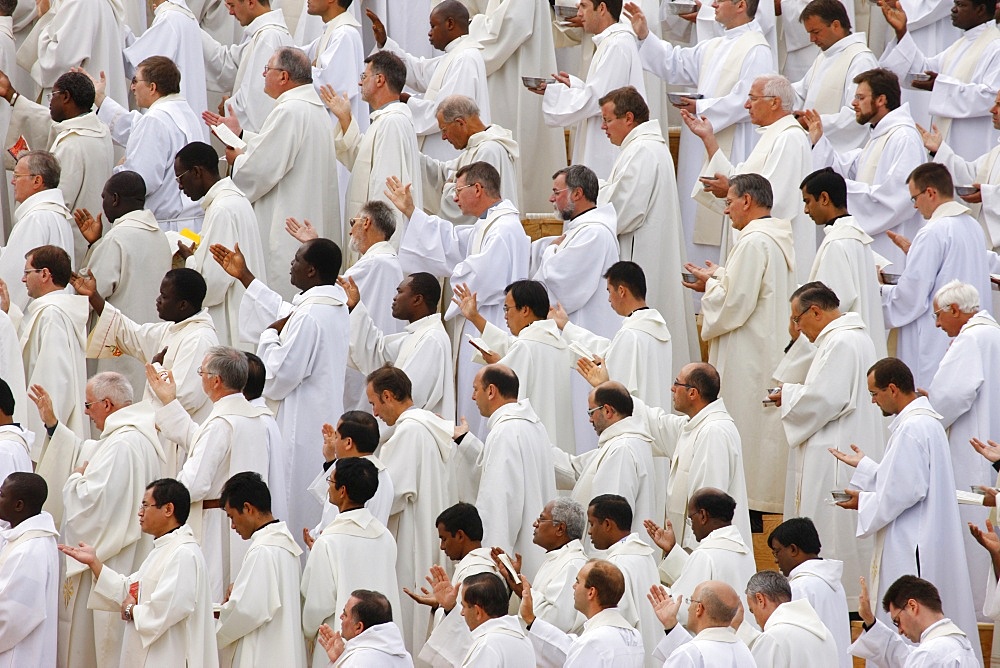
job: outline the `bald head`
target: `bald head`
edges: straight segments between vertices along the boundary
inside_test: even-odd
[[[735,617],[741,604],[740,598],[736,591],[729,585],[723,582],[710,580],[703,582],[697,586],[691,598],[700,600],[705,609],[707,626],[713,626],[724,627],[729,625]]]

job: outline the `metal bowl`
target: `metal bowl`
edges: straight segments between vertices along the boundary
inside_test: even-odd
[[[705,95],[695,92],[677,92],[679,93],[668,92],[667,95],[671,104],[676,105],[682,104],[683,102],[682,98],[695,99],[703,99]]]
[[[887,285],[897,285],[901,274],[882,272],[883,283]]]
[[[556,82],[555,79],[543,77],[530,77],[522,76],[521,78],[524,86],[530,88],[539,88],[544,83],[552,84]]]
[[[925,83],[931,81],[932,77],[930,75],[923,73],[913,73],[907,74],[904,78],[904,85],[911,86],[915,83]]]
[[[954,189],[955,193],[960,196],[965,196],[972,195],[979,192],[979,188],[972,186],[955,186]]]
[[[689,283],[694,283],[698,280],[694,273],[686,272],[682,272],[682,281]]]
[[[568,6],[554,5],[554,11],[557,18],[564,20],[577,16],[578,12],[577,7],[573,6],[572,7]]]
[[[689,14],[695,11],[697,7],[697,4],[692,2],[667,2],[663,4],[667,9],[669,13],[676,15]]]
[[[840,490],[833,490],[831,494],[835,502],[844,502],[848,501],[853,497],[849,494]]]

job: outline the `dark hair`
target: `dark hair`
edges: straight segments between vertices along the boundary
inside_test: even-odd
[[[514,371],[505,365],[494,364],[484,367],[481,377],[482,389],[486,389],[490,385],[495,386],[500,396],[506,399],[517,399],[519,392],[519,381]]]
[[[302,260],[311,266],[317,273],[324,284],[331,285],[335,283],[342,264],[342,252],[339,246],[330,239],[322,238],[316,238],[303,243]]]
[[[592,204],[597,202],[600,187],[597,175],[589,168],[583,165],[571,165],[567,167],[559,169],[553,176],[553,180],[563,174],[567,188],[572,192],[578,188],[582,190],[585,199]]]
[[[913,575],[903,575],[890,585],[883,596],[882,605],[884,611],[888,613],[890,604],[897,609],[903,609],[909,600],[915,600],[923,606],[934,612],[939,613],[943,611],[940,595],[936,587],[930,582]]]
[[[591,567],[583,583],[585,587],[596,589],[596,601],[603,608],[617,607],[625,591],[625,582],[623,574],[620,569],[609,561],[592,559],[587,562]]]
[[[142,176],[138,172],[127,170],[112,174],[106,182],[104,187],[109,193],[118,195],[122,200],[133,201],[140,204],[144,204],[147,194],[146,185]]]
[[[753,18],[755,17],[758,10],[759,0],[745,0],[747,7],[747,13],[748,17]],[[736,0],[737,2],[740,0]]]
[[[370,460],[362,457],[335,460],[331,476],[335,489],[345,488],[350,501],[359,504],[365,504],[376,494],[378,487],[378,469]]]
[[[169,270],[164,276],[164,280],[168,281],[173,287],[177,298],[186,301],[196,310],[200,310],[204,299],[207,293],[207,285],[201,273],[193,269],[182,267]]]
[[[371,63],[372,74],[380,74],[385,78],[387,87],[392,92],[397,94],[401,92],[406,84],[407,72],[406,64],[400,57],[388,51],[379,51],[364,59],[365,64]]]
[[[372,371],[366,378],[366,382],[372,385],[374,393],[379,396],[385,391],[389,391],[396,401],[404,401],[412,399],[412,382],[402,370],[389,364]]]
[[[12,416],[14,413],[16,403],[11,389],[6,381],[0,378],[0,412],[7,416]]]
[[[165,56],[155,55],[142,60],[136,68],[137,72],[141,71],[148,84],[155,84],[157,92],[162,96],[180,93],[181,72],[175,63]]]
[[[621,118],[631,111],[637,125],[647,122],[649,118],[649,108],[643,97],[634,86],[625,86],[611,91],[599,99],[599,105],[602,106],[609,102],[613,103],[614,114],[616,118]]]
[[[350,596],[358,600],[353,607],[353,616],[366,629],[379,625],[392,622],[392,610],[390,602],[382,593],[370,590],[359,589],[351,592]]]
[[[899,80],[896,74],[890,70],[883,68],[875,68],[861,73],[854,77],[853,84],[867,83],[872,91],[873,99],[883,95],[886,97],[886,105],[889,110],[896,110],[901,105],[901,94]]]
[[[594,389],[594,401],[597,406],[601,406],[608,405],[619,415],[627,417],[633,415],[634,405],[632,397],[620,384],[614,383],[605,383]]]
[[[996,11],[997,4],[996,0],[968,0],[975,6],[980,6],[984,8],[989,19],[994,18]]]
[[[188,170],[199,167],[205,170],[210,174],[215,176],[219,176],[219,156],[215,149],[209,144],[199,141],[195,141],[187,144],[178,151],[175,157],[184,169]]]
[[[815,171],[806,176],[800,184],[800,188],[815,199],[819,199],[823,191],[827,193],[833,206],[839,209],[847,209],[847,188],[845,178],[829,167],[826,167]],[[841,7],[839,0],[828,0]]]
[[[627,500],[623,496],[612,494],[604,494],[594,497],[589,504],[590,513],[600,522],[609,519],[621,530],[630,531],[633,521],[633,511]]]
[[[906,179],[907,183],[912,182],[914,186],[920,193],[929,187],[934,188],[942,197],[949,198],[954,197],[953,179],[947,167],[943,164],[931,162],[919,165],[913,169]]]
[[[82,72],[66,72],[58,77],[53,85],[53,89],[63,91],[72,101],[74,105],[84,112],[90,111],[94,105],[96,93],[94,84],[88,75]]]
[[[800,307],[803,311],[807,310],[813,306],[817,306],[821,311],[831,311],[840,307],[840,303],[839,299],[834,291],[820,281],[811,281],[801,286],[794,291],[790,297],[790,301],[797,299]]]
[[[689,503],[696,510],[705,511],[710,518],[727,522],[732,522],[737,504],[733,497],[719,489],[711,488],[700,488],[691,495]]]
[[[753,173],[739,174],[730,178],[729,184],[737,197],[741,197],[749,194],[751,198],[758,206],[769,209],[773,208],[773,189],[768,179],[761,175]]]
[[[467,606],[480,606],[490,618],[497,618],[507,615],[510,594],[503,580],[493,572],[483,572],[466,577],[462,583],[462,595]]]
[[[886,389],[890,384],[895,385],[901,392],[912,395],[915,391],[914,379],[911,371],[906,364],[897,358],[889,357],[877,361],[866,373],[874,377],[875,386],[880,389]]]
[[[358,410],[350,410],[341,415],[337,430],[342,438],[350,438],[359,452],[369,454],[375,451],[379,443],[379,428],[375,417],[366,412]]]
[[[839,0],[811,0],[804,8],[799,17],[799,22],[804,22],[807,18],[815,17],[821,20],[825,25],[830,26],[834,21],[838,21],[842,27],[849,33],[852,27],[850,20],[845,7]]]
[[[534,316],[540,319],[547,318],[550,305],[547,291],[541,282],[527,279],[512,282],[504,288],[504,294],[510,294],[517,309],[528,307]]]
[[[620,20],[623,4],[623,0],[592,0],[594,8],[597,9],[601,4],[605,5],[610,15],[616,22]]]
[[[480,161],[471,163],[460,168],[456,173],[456,179],[464,177],[467,185],[479,184],[487,195],[491,197],[497,198],[501,196],[501,178],[499,173],[495,167],[488,163]]]
[[[441,297],[441,286],[439,280],[431,274],[426,272],[416,272],[409,275],[411,294],[422,296],[424,302],[431,312],[436,311]]]
[[[179,525],[184,525],[189,517],[191,502],[189,490],[180,482],[171,478],[162,478],[148,483],[145,489],[150,491],[155,505],[158,509],[169,503],[173,505],[175,517]]]
[[[248,503],[259,511],[265,513],[271,513],[271,493],[259,473],[252,471],[243,471],[235,474],[225,482],[220,494],[220,502],[223,507],[228,506],[232,508],[239,514],[243,513],[244,504]]]
[[[436,526],[441,526],[454,537],[460,530],[472,541],[481,541],[483,537],[483,525],[479,512],[475,505],[468,503],[461,502],[447,508],[438,515],[435,521]]]
[[[12,493],[14,500],[23,500],[27,516],[33,516],[40,513],[47,498],[48,492],[47,484],[43,477],[33,472],[11,472],[4,481],[8,484],[8,492]]]
[[[689,372],[686,380],[687,384],[692,386],[696,389],[703,400],[710,403],[718,399],[721,383],[720,377],[718,372],[712,365],[705,363],[698,363]]]
[[[67,252],[58,246],[50,245],[43,245],[26,252],[25,259],[30,259],[31,266],[36,269],[48,269],[51,275],[53,283],[57,286],[64,287],[68,284],[72,274],[71,260]]]
[[[815,526],[811,519],[806,517],[797,517],[786,520],[779,525],[768,535],[768,546],[773,549],[773,542],[776,541],[786,547],[797,546],[803,553],[817,555],[821,552],[821,541]]]
[[[643,270],[637,263],[630,261],[617,261],[608,268],[603,277],[608,280],[609,284],[615,288],[623,286],[635,297],[639,299],[645,299],[647,291],[646,278]]]
[[[266,368],[261,358],[255,354],[250,352],[245,352],[248,364],[248,372],[246,384],[244,385],[243,392],[246,399],[251,401],[262,396],[266,378]]]

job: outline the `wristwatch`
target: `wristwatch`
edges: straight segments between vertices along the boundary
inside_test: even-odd
[[[133,617],[132,612],[135,604],[130,604],[126,606],[124,614],[126,621],[133,621]]]

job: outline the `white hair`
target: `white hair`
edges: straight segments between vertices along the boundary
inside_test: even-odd
[[[762,82],[763,86],[763,96],[779,98],[782,110],[787,112],[791,112],[793,108],[795,99],[795,92],[791,84],[787,78],[780,75],[773,74],[757,77],[753,83]]]
[[[133,389],[127,378],[121,374],[114,372],[103,372],[95,375],[88,381],[88,385],[96,400],[108,399],[117,408],[123,407],[133,402]]]
[[[973,286],[956,279],[949,282],[940,288],[934,295],[934,300],[940,308],[945,308],[953,304],[957,306],[960,312],[967,314],[975,313],[980,310],[980,303],[978,290]]]

